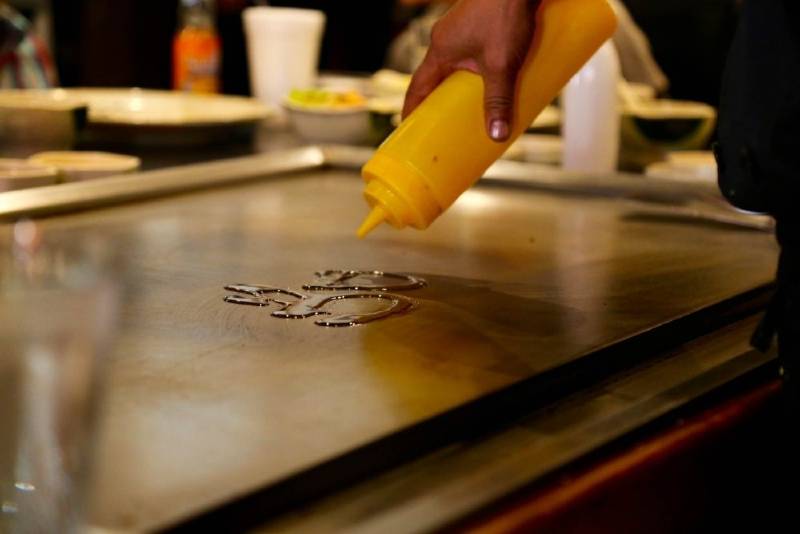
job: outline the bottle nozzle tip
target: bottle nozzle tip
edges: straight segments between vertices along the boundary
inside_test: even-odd
[[[385,214],[383,209],[379,206],[374,206],[371,211],[357,231],[357,235],[359,239],[362,239],[369,233],[385,220]]]

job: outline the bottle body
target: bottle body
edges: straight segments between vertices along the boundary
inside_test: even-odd
[[[423,230],[482,175],[486,170],[533,121],[577,71],[612,34],[616,26],[615,15],[605,0],[543,0],[537,13],[536,32],[531,49],[520,73],[512,134],[507,142],[495,143],[485,132],[483,102],[483,82],[479,75],[468,72],[456,72],[439,85],[381,146],[362,171],[366,183],[365,198],[374,210],[359,232],[362,237],[378,222],[385,221],[398,228],[410,225]]]
[[[214,22],[214,11],[213,0],[180,0],[179,25],[173,41],[173,89],[196,93],[219,93],[219,77],[221,61],[221,44]]]
[[[612,41],[607,41],[580,71],[570,80],[563,94],[563,121],[564,150],[563,167],[567,170],[588,173],[611,173],[617,169],[619,154],[620,132],[620,120],[619,101],[617,93],[620,76],[620,63]]]

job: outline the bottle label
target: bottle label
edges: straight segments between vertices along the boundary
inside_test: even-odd
[[[220,45],[219,40],[214,30],[198,29],[184,29],[176,35],[173,48],[173,89],[195,93],[219,93]]]

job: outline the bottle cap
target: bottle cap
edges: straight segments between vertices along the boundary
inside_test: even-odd
[[[362,238],[384,220],[399,229],[409,225],[419,229],[424,229],[441,213],[441,209],[418,171],[406,162],[399,161],[387,155],[378,153],[364,167],[362,174],[367,183],[364,193],[365,198],[373,210],[356,233]]]

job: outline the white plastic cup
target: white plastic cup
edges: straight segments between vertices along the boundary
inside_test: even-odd
[[[597,174],[613,173],[617,170],[620,141],[620,113],[617,89],[620,78],[620,63],[612,41],[607,41],[579,72],[569,82],[563,93],[563,134],[564,140],[563,169],[570,171]]]
[[[310,88],[316,82],[318,62],[321,40],[325,23],[325,14],[318,10],[266,7],[249,7],[243,11],[243,20],[246,37],[250,77],[252,94],[262,102],[275,108],[281,114],[283,100],[293,88]]]

